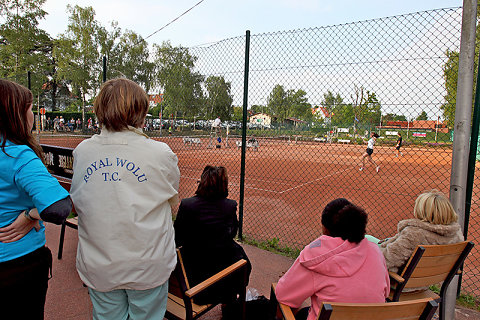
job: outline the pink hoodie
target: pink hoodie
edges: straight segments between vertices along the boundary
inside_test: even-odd
[[[306,246],[292,266],[279,281],[276,288],[276,294],[278,301],[295,308],[299,307],[307,298],[311,298],[311,307],[307,320],[316,320],[323,301],[353,303],[376,303],[385,302],[385,298],[389,295],[390,287],[389,277],[384,258],[377,245],[365,239],[358,244],[345,241],[338,237],[332,237],[323,235],[309,245]]]

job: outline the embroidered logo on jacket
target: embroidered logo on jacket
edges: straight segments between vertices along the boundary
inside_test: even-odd
[[[121,181],[118,171],[110,172],[105,172],[105,170],[100,170],[100,169],[111,167],[111,168],[115,168],[130,172],[132,174],[136,177],[138,182],[143,182],[147,181],[146,174],[142,172],[140,167],[133,162],[126,159],[122,159],[117,157],[115,161],[113,161],[107,157],[106,158],[95,161],[90,164],[85,171],[84,180],[87,183],[92,175],[98,171],[103,176],[103,181],[107,182],[116,181]]]

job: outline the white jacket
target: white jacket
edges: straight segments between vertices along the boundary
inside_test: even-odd
[[[178,201],[179,173],[177,157],[166,144],[149,139],[139,130],[132,131],[112,132],[103,129],[101,133],[79,144],[74,151],[74,172],[71,189],[71,194],[79,219],[79,239],[77,253],[77,269],[81,279],[89,287],[102,292],[118,289],[146,290],[161,285],[167,281],[176,264],[175,245],[170,203]]]

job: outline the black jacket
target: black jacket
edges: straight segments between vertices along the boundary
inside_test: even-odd
[[[224,198],[220,199],[211,199],[196,196],[182,200],[174,224],[176,245],[182,247],[182,254],[187,276],[192,287],[240,259],[246,259],[248,263],[248,276],[251,270],[251,265],[242,247],[234,241],[238,228],[238,222],[236,214],[237,205],[236,201]],[[238,284],[241,278],[233,276],[231,280],[208,291],[194,299],[199,303],[214,303],[218,302],[229,303],[240,289]]]

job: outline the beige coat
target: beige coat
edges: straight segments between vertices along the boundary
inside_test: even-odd
[[[384,255],[388,270],[394,272],[398,272],[406,263],[418,245],[428,245],[447,244],[460,242],[464,240],[460,225],[457,222],[449,225],[438,225],[416,219],[401,220],[398,224],[398,233],[393,237],[386,239],[379,243],[380,249]]]
[[[74,172],[71,189],[71,196],[78,214],[78,244],[76,265],[80,277],[87,286],[101,292],[106,292],[118,289],[145,290],[159,286],[167,281],[176,264],[176,256],[171,209],[170,205],[177,198],[180,175],[177,158],[168,145],[143,136],[139,131],[110,132],[102,128],[101,134],[95,135],[79,144],[74,151]]]

